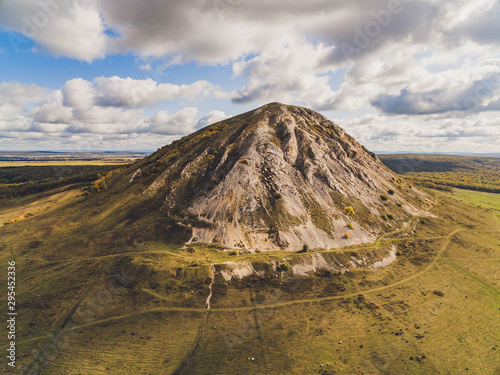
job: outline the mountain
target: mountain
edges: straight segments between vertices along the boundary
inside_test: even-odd
[[[123,189],[134,189],[165,217],[172,219],[177,229],[182,228],[187,243],[199,242],[216,243],[232,248],[268,250],[299,250],[305,244],[312,248],[334,248],[376,241],[377,237],[402,225],[422,210],[426,195],[404,182],[381,163],[377,157],[357,142],[341,128],[323,116],[309,109],[276,103],[272,103],[241,115],[216,123],[160,149],[155,153],[135,164],[122,175],[118,185]]]

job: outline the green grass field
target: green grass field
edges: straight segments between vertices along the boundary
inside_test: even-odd
[[[0,269],[5,273],[6,261],[16,254],[18,319],[18,368],[25,374],[414,374],[500,374],[500,195],[458,190],[452,193],[435,192],[436,204],[401,231],[397,231],[370,245],[320,252],[323,257],[329,257],[345,264],[351,257],[379,259],[393,245],[400,252],[395,262],[376,271],[364,268],[353,268],[344,274],[317,272],[304,278],[284,271],[277,276],[234,278],[227,283],[218,273],[212,281],[210,267],[226,262],[250,262],[258,268],[271,261],[286,261],[291,264],[312,253],[301,254],[278,252],[231,256],[219,246],[201,244],[185,249],[146,238],[132,238],[129,228],[117,226],[114,231],[104,230],[112,212],[124,202],[110,200],[106,206],[75,212],[79,198],[74,192],[46,193],[1,202],[2,219],[19,216],[35,210],[38,214],[23,221],[0,228],[3,239],[0,256]],[[0,302],[5,309],[6,280],[3,276],[0,285]],[[83,212],[90,212],[79,234],[73,233]],[[212,293],[210,311],[204,306],[211,287]],[[3,348],[7,345],[5,334],[1,340]]]
[[[500,194],[494,194],[479,192],[463,190],[455,189],[454,192],[454,196],[463,201],[472,203],[484,208],[489,208],[493,210],[500,211]]]

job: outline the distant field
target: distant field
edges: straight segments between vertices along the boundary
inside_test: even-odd
[[[471,203],[476,204],[481,207],[495,210],[500,212],[500,194],[494,194],[482,192],[462,190],[463,189],[455,189],[454,192],[454,196],[463,201]]]
[[[0,152],[0,168],[5,167],[40,166],[92,166],[115,165],[130,164],[147,155],[147,153],[135,152],[45,152]]]
[[[53,189],[71,185],[71,188],[84,188],[88,186],[114,170],[124,168],[145,156],[147,153],[133,152],[98,152],[94,153],[86,152],[77,153],[63,152],[0,152],[0,199],[18,197],[48,191]]]
[[[451,191],[451,188],[455,188],[466,189],[496,193],[500,193],[500,157],[494,157],[459,156],[443,155],[412,154],[393,154],[389,155],[377,155],[385,165],[395,172],[405,176],[421,186]]]
[[[107,174],[113,171],[121,168],[125,168],[127,164],[116,164],[112,163],[100,164],[92,164],[92,163],[81,165],[75,161],[74,164],[61,165],[54,162],[55,164],[44,163],[40,165],[34,163],[27,166],[16,166],[0,167],[0,198],[10,198],[24,196],[47,191],[57,188],[71,185],[75,188],[83,188],[100,179]]]
[[[72,160],[68,161],[64,160],[56,161],[0,161],[0,168],[9,167],[38,166],[93,166],[116,165],[120,165],[129,164],[133,163],[136,159],[130,159],[128,160]]]
[[[31,152],[18,152],[0,151],[0,161],[23,161],[27,160],[42,161],[75,160],[95,160],[118,159],[137,159],[148,155],[150,152],[39,152],[35,151]]]

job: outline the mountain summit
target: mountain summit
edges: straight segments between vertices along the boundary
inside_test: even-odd
[[[358,143],[341,128],[323,116],[309,109],[272,102],[253,111],[214,124],[160,149],[126,171],[122,186],[129,188],[136,186],[143,198],[151,200],[164,216],[171,218],[188,233],[187,243],[200,242],[216,243],[232,248],[245,248],[265,250],[300,250],[304,244],[312,248],[333,248],[375,241],[377,236],[395,229],[422,210],[425,195],[400,179],[382,164],[375,155]]]

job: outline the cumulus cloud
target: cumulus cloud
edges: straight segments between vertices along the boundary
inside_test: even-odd
[[[0,84],[0,130],[5,131],[22,129],[27,130],[31,127],[31,122],[26,120],[25,116],[29,113],[28,105],[33,105],[37,103],[43,103],[47,101],[50,95],[50,90],[45,89],[34,85],[27,85],[15,82],[4,82]]]
[[[441,119],[430,116],[426,117],[415,118],[408,116],[386,116],[373,114],[354,118],[335,119],[334,121],[342,126],[353,136],[370,150],[380,152],[398,152],[405,151],[428,152],[465,152],[488,153],[498,153],[498,141],[500,137],[500,122],[497,117],[482,113],[476,116],[471,116],[463,118],[451,118]]]
[[[62,124],[62,125],[70,123],[72,119],[72,111],[71,107],[63,105],[63,92],[59,90],[53,90],[50,95],[50,100],[48,100],[44,103],[39,103],[31,112],[34,123],[39,124]],[[52,126],[48,128],[49,132],[57,127]],[[56,128],[60,130],[60,127]]]
[[[170,101],[176,99],[187,99],[192,100],[199,99],[203,99],[209,96],[215,96],[220,97],[223,92],[219,87],[213,85],[206,81],[197,81],[189,85],[184,84],[180,85],[176,85],[168,83],[159,83],[150,78],[142,80],[137,80],[129,78],[114,77],[97,77],[91,82],[78,78],[69,81],[63,86],[64,103],[69,106],[74,108],[81,109],[88,108],[94,105],[103,107],[132,108],[152,107],[162,101]]]
[[[330,69],[321,67],[321,61],[328,56],[330,49],[322,44],[315,45],[303,40],[276,51],[265,52],[253,58],[236,62],[233,67],[234,74],[248,76],[248,85],[242,88],[232,100],[236,103],[249,103],[257,101],[267,101],[300,102],[313,107],[324,107],[335,100],[336,94],[329,85],[330,78],[326,75]]]
[[[94,104],[94,95],[91,82],[85,80],[80,78],[75,78],[65,83],[62,89],[63,97],[63,104],[68,107],[76,109],[86,109],[91,108]]]
[[[44,0],[40,1],[22,0],[4,0],[0,5],[0,27],[5,30],[19,33],[31,39],[48,51],[58,56],[63,56],[86,61],[91,61],[105,56],[107,37],[105,33],[105,28],[96,0],[77,0],[73,1],[59,0]]]
[[[167,55],[186,61],[191,59],[208,64],[224,63],[251,52],[258,52],[264,46],[272,46],[285,35],[283,28],[284,24],[279,22],[273,23],[266,22],[266,11],[256,16],[247,2],[236,3],[225,0],[199,0],[192,2],[177,0],[170,1],[150,0],[146,8],[143,3],[132,0],[125,0],[121,2],[101,1],[100,8],[107,22],[121,37],[112,41],[111,48],[115,51],[133,51],[138,55],[159,57]],[[269,5],[259,1],[265,10]]]
[[[479,66],[468,70],[464,76],[464,72],[459,72],[455,71],[454,78],[443,84],[438,88],[426,91],[411,91],[405,88],[398,95],[392,95],[380,94],[372,101],[372,105],[389,114],[412,114],[416,115],[435,114],[457,111],[474,111],[497,110],[500,98],[500,60],[495,63],[488,66],[494,69],[481,69],[485,66]],[[477,77],[477,73],[482,74],[486,74],[482,77]],[[494,71],[496,65],[496,71]]]
[[[132,53],[150,62],[155,59],[166,60],[164,67],[193,60],[202,64],[232,64],[234,73],[248,81],[232,95],[234,103],[246,104],[276,100],[291,102],[323,110],[356,110],[367,104],[404,103],[404,95],[424,91],[406,86],[440,82],[440,73],[434,65],[481,58],[498,56],[500,52],[497,16],[500,12],[500,5],[496,0],[458,1],[436,0],[363,0],[352,2],[337,0],[314,0],[305,3],[299,0],[255,1],[199,0],[194,2],[150,0],[146,3],[134,0],[113,1],[95,0],[44,0],[40,2],[25,0],[5,0],[0,7],[0,27],[26,35],[48,51],[55,54],[89,61],[115,53]],[[210,95],[228,99],[228,94],[213,88],[204,80],[186,87],[157,83],[152,80],[135,80],[113,77],[92,81],[94,105],[133,108],[153,105],[157,101],[181,96],[192,97],[195,90],[199,96]],[[448,84],[427,90],[428,95],[422,95],[421,103],[448,91]],[[330,78],[340,69],[347,70],[344,85],[339,89]],[[82,91],[84,83],[75,83]]]
[[[159,111],[153,118],[148,131],[156,134],[171,135],[187,134],[193,131],[196,123],[196,117],[198,113],[198,109],[191,107],[186,107],[175,114],[170,114],[166,111]]]
[[[178,136],[187,134],[195,130],[198,125],[208,121],[216,121],[226,116],[222,111],[213,111],[198,120],[198,109],[194,107],[181,108],[175,113],[170,113],[165,110],[159,110],[151,115],[146,113],[146,109],[161,102],[182,99],[194,100],[201,96],[203,98],[219,91],[206,81],[199,81],[189,85],[159,84],[152,80],[135,80],[128,78],[110,77],[99,77],[90,82],[80,78],[68,80],[60,90],[53,90],[31,85],[26,85],[15,82],[0,84],[0,136],[4,138],[22,133],[24,139],[42,134],[51,134],[55,137],[68,138],[73,134],[85,134],[113,136],[137,134],[156,134],[162,136]]]
[[[181,61],[195,60],[202,63],[216,64],[237,60],[251,53],[274,50],[287,45],[301,37],[317,40],[335,48],[330,57],[331,62],[343,61],[351,48],[357,51],[348,58],[362,57],[394,44],[425,43],[435,39],[446,43],[456,37],[456,32],[482,40],[491,39],[498,27],[495,16],[499,4],[493,0],[464,1],[402,0],[362,0],[354,2],[339,0],[315,0],[306,2],[295,0],[279,0],[271,2],[265,0],[243,1],[215,0],[198,0],[193,2],[150,0],[146,4],[133,0],[123,0],[119,2],[99,0],[46,0],[39,2],[24,0],[4,0],[1,6],[0,25],[5,29],[22,33],[56,54],[87,60],[101,57],[106,53],[134,53],[140,56],[169,57]]]
[[[222,111],[216,110],[210,112],[205,116],[203,117],[197,122],[196,129],[200,129],[209,125],[211,125],[218,122],[226,119],[230,117]]]

